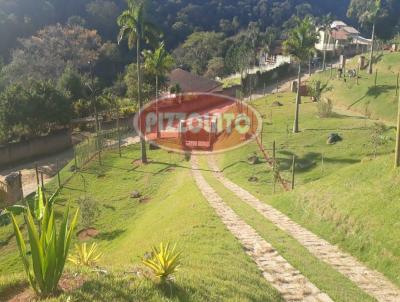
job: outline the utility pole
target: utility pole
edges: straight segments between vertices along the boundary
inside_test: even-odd
[[[400,97],[399,95],[398,110],[397,127],[396,143],[395,154],[395,166],[396,168],[400,167]]]

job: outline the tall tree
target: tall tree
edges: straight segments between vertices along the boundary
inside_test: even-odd
[[[33,36],[29,38],[19,40],[21,47],[13,51],[12,56],[12,61],[5,68],[6,75],[9,82],[14,82],[27,83],[30,78],[44,80],[49,80],[58,79],[68,65],[79,71],[85,71],[88,67],[88,61],[95,62],[98,60],[102,43],[101,39],[95,30],[90,30],[77,26],[62,26],[59,24],[46,27],[39,31]]]
[[[389,12],[382,6],[382,0],[351,0],[347,13],[348,17],[355,18],[364,26],[372,25],[372,33],[370,55],[369,66],[368,71],[371,75],[373,71],[373,58],[374,54],[375,34],[376,24],[378,20],[387,16]]]
[[[315,50],[314,46],[318,39],[314,24],[313,23],[311,18],[307,17],[302,20],[297,19],[297,26],[290,31],[288,35],[288,39],[284,43],[284,52],[292,56],[297,60],[299,65],[298,70],[298,88],[297,86],[296,105],[295,117],[293,129],[294,134],[299,132],[299,106],[301,102],[300,87],[301,89],[301,64],[309,59],[314,54]]]
[[[160,78],[164,76],[172,68],[174,61],[172,57],[166,50],[163,41],[158,48],[154,52],[148,51],[144,53],[145,63],[145,69],[146,69],[155,76],[156,100],[156,105],[157,127],[157,138],[159,134],[158,123],[158,106],[159,86],[159,82]]]
[[[120,27],[120,32],[118,38],[118,43],[120,43],[125,36],[127,40],[129,49],[132,49],[136,45],[137,72],[138,84],[138,98],[139,110],[143,108],[143,103],[141,95],[142,90],[141,79],[141,58],[140,58],[142,46],[141,45],[142,42],[153,43],[157,40],[159,34],[153,23],[149,21],[147,11],[147,3],[145,0],[141,1],[136,0],[128,0],[128,8],[118,17],[117,22]],[[146,142],[144,136],[140,134],[142,163],[147,163],[146,146]]]

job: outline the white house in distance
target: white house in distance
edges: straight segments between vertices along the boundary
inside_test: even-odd
[[[333,21],[330,27],[330,30],[325,32],[322,28],[318,28],[320,40],[315,46],[316,49],[322,51],[334,52],[336,54],[348,54],[346,55],[354,54],[359,52],[366,51],[371,45],[371,40],[360,36],[360,32],[355,28],[348,25],[342,21]]]

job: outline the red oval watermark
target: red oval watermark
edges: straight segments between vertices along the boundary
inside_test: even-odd
[[[152,144],[171,151],[182,152],[206,153],[211,152],[221,152],[233,149],[243,145],[255,139],[260,134],[262,122],[261,118],[256,110],[244,102],[224,95],[205,93],[187,93],[185,94],[171,95],[154,100],[144,106],[142,110],[135,116],[134,126],[138,134],[143,137]]]

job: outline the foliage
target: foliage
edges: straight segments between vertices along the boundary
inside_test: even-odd
[[[388,130],[385,124],[381,123],[374,123],[374,124],[371,128],[371,132],[370,136],[374,157],[376,158],[379,146],[382,146],[388,143],[389,139],[389,137],[384,135]]]
[[[86,228],[93,227],[93,225],[100,214],[100,210],[97,202],[91,198],[90,198],[86,196],[84,197],[79,199],[78,202],[80,208],[81,218],[81,223],[85,229]]]
[[[199,74],[203,74],[207,70],[208,62],[213,58],[221,55],[221,42],[223,39],[223,34],[214,32],[195,32],[188,37],[182,45],[181,47],[183,51],[183,57],[179,57],[176,52],[174,53],[176,61],[181,65],[188,66],[193,73]]]
[[[171,70],[174,63],[173,57],[166,51],[163,41],[154,51],[155,52],[149,51],[144,51],[144,58],[145,62],[144,67],[149,73],[155,76],[156,80],[156,94],[157,96],[160,84],[165,84],[166,81],[165,76],[166,73]]]
[[[375,22],[377,17],[387,15],[387,12],[381,10],[382,4],[382,0],[352,0],[350,3],[347,14],[349,17],[356,18],[362,25],[371,24]]]
[[[172,276],[178,269],[180,265],[180,260],[182,252],[175,252],[176,243],[172,248],[169,243],[165,245],[161,242],[159,248],[153,247],[150,259],[144,259],[143,263],[153,271],[156,277],[160,279],[161,282],[163,282],[171,280]]]
[[[283,46],[286,53],[291,55],[295,58],[300,62],[307,61],[313,55],[315,51],[314,46],[318,41],[318,37],[312,19],[307,17],[302,20],[300,19],[296,19],[297,25],[288,34],[288,39],[285,41]]]
[[[101,39],[96,31],[83,28],[79,26],[62,26],[59,24],[46,27],[38,32],[32,37],[19,40],[21,47],[13,51],[11,63],[5,67],[7,78],[9,82],[24,82],[31,78],[38,80],[58,79],[68,65],[79,71],[87,70],[89,61],[96,62],[98,58],[101,45]]]
[[[63,272],[65,263],[68,253],[71,239],[75,226],[78,214],[77,210],[68,228],[69,206],[66,210],[58,232],[56,230],[55,214],[51,203],[46,203],[41,220],[37,228],[35,224],[30,208],[24,214],[24,219],[27,226],[30,250],[28,254],[27,246],[15,217],[11,214],[15,234],[21,258],[30,284],[34,290],[38,295],[46,297],[56,292],[59,281]],[[31,255],[31,261],[28,259]]]
[[[249,43],[241,42],[239,44],[235,44],[230,47],[227,52],[226,59],[226,65],[231,71],[240,73],[242,81],[247,71],[250,67],[252,61],[252,57],[248,55],[251,51]]]
[[[86,88],[84,84],[84,80],[80,73],[75,69],[71,66],[67,66],[63,73],[60,77],[58,81],[58,87],[63,91],[74,101],[84,98],[88,94],[85,91]]]
[[[31,137],[46,133],[58,126],[68,124],[72,114],[72,108],[70,100],[60,91],[49,82],[46,82],[33,80],[24,85],[18,84],[9,86],[4,92],[0,94],[0,128],[4,129],[7,140],[18,140],[24,137]]]
[[[137,84],[138,86],[137,69],[137,63],[133,63],[128,65],[124,76],[124,81],[127,88],[127,92],[126,95],[131,99],[131,103],[135,104],[137,106],[138,95],[138,91]],[[141,95],[144,100],[148,100],[152,98],[155,94],[155,83],[153,75],[144,68],[142,75],[142,88]]]
[[[120,31],[118,37],[118,44],[126,37],[129,49],[135,48],[134,46],[143,41],[149,44],[154,45],[157,41],[160,35],[154,24],[149,20],[148,15],[148,1],[142,1],[128,0],[128,9],[126,10],[118,17],[117,22],[120,27]],[[140,50],[137,54],[137,56],[140,56]]]
[[[83,266],[92,267],[96,265],[99,261],[102,256],[102,252],[98,252],[98,247],[96,243],[92,243],[88,249],[87,244],[86,242],[80,244],[76,244],[75,247],[76,251],[75,254],[69,256],[68,259],[70,261],[74,264],[78,266],[83,265]]]
[[[98,29],[99,33],[103,36],[109,39],[113,39],[117,33],[117,27],[115,21],[118,16],[120,12],[120,9],[114,1],[102,0],[96,0],[89,2],[86,6],[86,11],[88,15],[88,20],[90,25],[94,28]]]
[[[321,118],[326,118],[332,116],[333,105],[331,100],[328,98],[329,99],[319,100],[317,103],[318,116]]]
[[[221,77],[225,75],[226,73],[225,61],[223,57],[215,57],[211,59],[210,59],[207,66],[207,70],[205,74],[205,76],[209,78],[214,79],[217,77]]]

